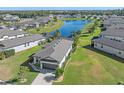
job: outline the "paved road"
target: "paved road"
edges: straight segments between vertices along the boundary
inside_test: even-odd
[[[53,80],[55,79],[55,75],[53,70],[49,70],[43,69],[41,73],[38,74],[38,75],[32,83],[32,85],[52,85]]]

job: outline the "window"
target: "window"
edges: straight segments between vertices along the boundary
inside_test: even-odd
[[[118,53],[119,54],[121,54],[120,50]]]
[[[26,47],[26,44],[23,46]]]
[[[29,43],[26,44],[29,46]]]
[[[101,45],[101,48],[103,48],[103,45]]]

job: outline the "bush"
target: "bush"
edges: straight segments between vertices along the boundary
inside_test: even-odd
[[[15,83],[19,81],[18,78],[15,78],[11,79],[5,83],[11,83],[11,84]]]
[[[15,50],[13,49],[9,49],[11,50],[6,50],[4,51],[5,55],[6,59],[7,58],[14,55],[15,54]]]
[[[0,52],[0,60],[2,60],[6,57],[5,56],[4,52]]]
[[[55,78],[57,78],[61,76],[63,74],[64,70],[63,68],[57,68],[55,74]]]

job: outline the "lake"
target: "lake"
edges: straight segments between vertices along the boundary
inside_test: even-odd
[[[68,21],[64,21],[64,25],[59,29],[60,32],[62,37],[70,37],[74,31],[75,32],[80,31],[80,30],[84,28],[83,27],[91,21],[87,20],[70,20]],[[53,34],[56,32],[54,31],[51,33]]]

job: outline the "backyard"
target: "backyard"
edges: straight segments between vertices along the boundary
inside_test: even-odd
[[[30,56],[34,53],[40,50],[41,48],[41,46],[38,46],[34,47],[30,49],[17,53],[13,56],[6,59],[2,61],[0,61],[0,80],[7,80],[12,79],[16,77],[17,77],[19,71],[20,65],[21,65],[26,62],[29,58],[29,56]],[[37,72],[29,71],[27,71],[26,74],[27,82],[23,83],[26,84],[31,84],[32,82],[38,74]]]
[[[94,85],[101,84],[107,84],[109,85],[114,84],[118,84],[120,82],[124,82],[124,60],[120,58],[114,56],[103,52],[93,48],[93,47],[90,46],[91,42],[91,38],[94,36],[98,36],[101,31],[99,27],[97,27],[94,32],[93,34],[89,34],[82,36],[79,38],[79,42],[77,50],[72,54],[68,64],[67,65],[64,72],[64,77],[62,81],[58,82],[54,82],[54,84],[62,84],[66,85],[74,84],[80,85],[78,84],[96,84]]]

